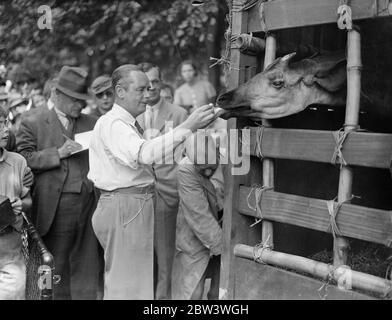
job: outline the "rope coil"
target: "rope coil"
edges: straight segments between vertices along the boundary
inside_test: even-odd
[[[263,193],[268,190],[272,190],[274,188],[270,187],[254,185],[251,189],[247,197],[247,204],[250,209],[256,212],[257,217],[255,218],[255,222],[249,227],[252,227],[256,225],[264,219],[261,208],[260,204]],[[251,206],[250,202],[250,198],[253,192],[254,192],[255,196],[255,207]]]

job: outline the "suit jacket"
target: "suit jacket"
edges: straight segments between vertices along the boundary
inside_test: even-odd
[[[177,165],[155,164],[153,166],[156,178],[156,191],[160,197],[164,200],[167,206],[172,207],[178,207],[177,177],[176,179]],[[184,109],[178,106],[171,104],[163,99],[160,106],[156,119],[152,127],[160,133],[155,136],[163,135],[171,129],[176,127],[180,124],[185,121],[188,115]],[[145,117],[145,112],[137,117],[137,120],[143,129],[146,130]]]
[[[18,152],[26,158],[28,165],[35,173],[35,184],[32,192],[33,200],[33,216],[36,227],[41,235],[45,235],[48,231],[54,219],[57,208],[63,189],[64,183],[68,174],[67,160],[60,160],[58,150],[65,142],[62,126],[57,116],[56,112],[53,110],[44,110],[34,113],[23,119],[16,138]],[[88,190],[93,192],[93,186],[91,182],[87,181],[87,174],[89,170],[88,152],[84,151],[73,156],[81,169],[82,176],[86,181]],[[92,130],[97,119],[84,114],[82,114],[75,121],[74,133],[79,133]]]
[[[194,168],[196,167],[185,157],[179,166],[178,173],[178,186],[180,201],[176,229],[176,253],[173,265],[172,280],[172,298],[189,300],[207,268],[211,255],[220,255],[222,250],[222,230],[218,221],[218,215],[219,207],[217,199],[216,189],[210,180],[204,177]]]

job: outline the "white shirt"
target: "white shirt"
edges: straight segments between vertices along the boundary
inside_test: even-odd
[[[156,104],[152,106],[148,105],[146,107],[145,117],[146,125],[150,125],[151,126],[147,128],[153,128],[155,121],[156,121],[159,110],[163,101],[162,97]]]
[[[148,105],[146,106],[146,110],[144,114],[144,118],[145,124],[146,133],[145,138],[148,140],[150,140],[156,136],[156,132],[152,130],[155,126],[155,124],[160,107],[163,100],[162,97],[158,102],[158,103],[152,106]]]
[[[154,183],[154,178],[152,170],[152,164],[162,162],[166,155],[172,153],[175,148],[189,136],[191,135],[191,131],[177,128],[164,135],[158,137],[148,141],[143,138],[135,127],[135,118],[127,111],[116,103],[113,108],[107,113],[98,119],[93,131],[89,151],[90,170],[88,177],[94,183],[97,188],[110,191],[120,188],[135,186],[143,187]]]
[[[54,110],[56,113],[58,117],[58,118],[65,129],[68,130],[69,120],[67,117],[67,115],[56,107],[54,105]]]

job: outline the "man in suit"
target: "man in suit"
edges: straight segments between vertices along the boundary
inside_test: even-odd
[[[81,151],[81,146],[74,141],[75,134],[92,130],[97,119],[80,113],[89,97],[87,93],[87,73],[81,68],[64,66],[61,70],[53,94],[54,106],[53,110],[44,110],[34,113],[23,119],[17,135],[17,149],[27,160],[28,165],[35,171],[36,181],[33,191],[33,216],[37,228],[48,248],[54,256],[55,266],[55,273],[61,276],[61,282],[53,288],[55,299],[96,299],[99,279],[99,273],[101,262],[98,249],[99,245],[92,229],[91,218],[96,206],[97,196],[92,182],[87,179],[89,168],[88,151]]]
[[[176,174],[177,167],[174,162],[165,165],[163,160],[162,163],[153,166],[156,179],[156,197],[154,221],[154,243],[156,259],[157,275],[155,299],[171,299],[171,272],[175,249],[175,230],[179,199],[178,198]],[[145,139],[151,139],[161,135],[185,121],[187,117],[187,112],[182,108],[174,105],[161,98],[160,94],[162,82],[159,67],[150,63],[143,63],[139,65],[145,73],[150,83],[148,98],[148,104],[145,112],[138,117],[137,120],[145,130]]]

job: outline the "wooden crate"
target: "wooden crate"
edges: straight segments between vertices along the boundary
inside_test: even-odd
[[[323,283],[319,280],[233,256],[233,248],[238,244],[257,245],[263,237],[261,224],[250,227],[256,216],[256,211],[248,206],[247,199],[253,184],[263,185],[261,160],[255,157],[258,143],[265,159],[284,159],[330,163],[336,144],[332,131],[316,130],[264,128],[262,139],[258,142],[257,128],[252,127],[249,141],[242,141],[250,146],[251,170],[246,176],[232,176],[231,171],[232,165],[227,166],[225,174],[225,183],[228,187],[225,196],[225,214],[223,223],[224,239],[224,251],[222,255],[220,289],[223,299],[320,299],[317,291]],[[336,23],[339,0],[273,0],[261,2],[247,11],[232,12],[232,34],[265,32],[268,36],[272,32],[285,29]],[[330,220],[325,200],[281,193],[274,191],[266,191],[260,199],[264,222],[279,222],[329,233]],[[345,204],[341,208],[337,221],[344,236],[370,241],[388,246],[392,246],[392,211]],[[347,165],[385,169],[390,167],[392,151],[392,135],[366,132],[351,132],[347,138],[342,150]],[[246,81],[260,69],[260,61],[265,57],[252,57],[241,54],[237,48],[232,48],[231,57],[232,68],[229,80],[229,90]],[[390,15],[391,6],[383,0],[351,0],[350,4],[354,21],[385,17]],[[352,291],[343,291],[335,287],[330,287],[328,299],[368,299],[371,297]],[[241,119],[229,119],[228,129],[239,129],[249,124]],[[249,201],[255,206],[255,196],[251,194]],[[313,34],[307,38],[312,39]]]

